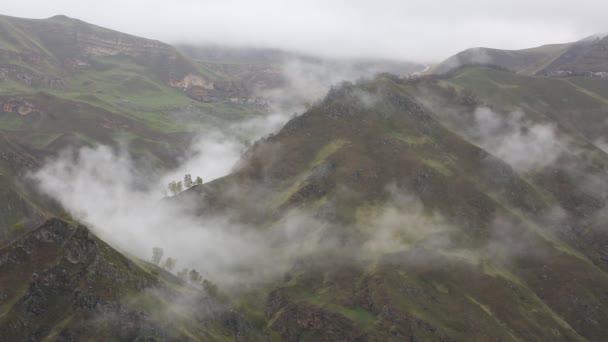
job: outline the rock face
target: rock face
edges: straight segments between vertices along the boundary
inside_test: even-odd
[[[0,80],[6,78],[10,78],[16,80],[25,84],[29,86],[35,87],[39,87],[59,89],[63,89],[65,85],[64,81],[58,77],[42,75],[36,73],[28,72],[22,68],[14,67],[2,67],[0,70]]]

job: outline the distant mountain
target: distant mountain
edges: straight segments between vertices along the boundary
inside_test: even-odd
[[[540,75],[558,77],[569,77],[608,78],[608,56],[607,52],[608,38],[604,35],[595,35],[573,43],[548,45],[522,50],[503,50],[487,48],[476,48],[468,49],[449,58],[435,67],[434,72],[439,74],[449,72],[463,66],[472,65],[478,65],[493,66],[514,72],[527,75]]]
[[[195,77],[201,77],[200,83],[207,83],[202,78],[196,66],[171,46],[161,42],[138,37],[103,28],[64,16],[57,16],[47,19],[25,19],[0,16],[0,31],[3,35],[0,39],[0,57],[4,65],[3,73],[10,78],[23,81],[29,85],[61,88],[70,86],[63,78],[89,71],[103,72],[121,65],[103,63],[105,58],[109,63],[112,57],[122,58],[142,68],[138,73],[147,75],[150,80],[144,80],[140,82],[162,83],[178,87],[199,86],[193,83],[180,85],[188,80],[184,80],[188,75],[193,81]],[[115,58],[114,62],[121,62]]]
[[[538,72],[542,75],[561,77],[578,76],[597,78],[608,78],[608,35],[597,35],[582,40],[572,44],[562,53],[553,60],[543,69]]]
[[[406,76],[425,69],[425,65],[413,62],[383,59],[359,58],[332,58],[314,56],[301,53],[272,49],[235,47],[227,47],[212,45],[184,45],[176,45],[184,54],[195,60],[201,65],[227,78],[239,81],[242,89],[248,89],[255,94],[262,94],[266,91],[288,87],[292,83],[306,83],[309,87],[318,86],[324,93],[329,86],[345,79],[353,80],[372,77],[379,73],[386,72],[402,76]]]

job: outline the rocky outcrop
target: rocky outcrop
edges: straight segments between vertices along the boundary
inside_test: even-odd
[[[0,60],[6,61],[7,60],[16,60],[28,63],[37,64],[42,64],[46,58],[44,56],[38,53],[30,51],[26,51],[18,52],[4,49],[0,49]]]
[[[0,79],[5,78],[9,78],[33,87],[42,87],[49,88],[62,89],[66,86],[64,82],[61,78],[50,76],[37,74],[24,70],[26,69],[11,67],[0,67]]]
[[[33,113],[40,113],[39,109],[32,103],[28,101],[21,98],[11,97],[7,98],[0,98],[0,107],[2,112],[7,113],[16,113],[20,115],[27,115]]]
[[[80,48],[81,53],[86,56],[104,57],[108,56],[125,55],[133,57],[138,57],[146,54],[153,53],[160,54],[165,53],[169,54],[174,52],[170,46],[158,41],[138,38],[124,34],[108,35],[98,35],[81,31],[76,31],[76,40]]]
[[[214,83],[203,78],[202,76],[194,74],[187,74],[184,78],[177,80],[169,80],[168,85],[175,88],[179,88],[183,90],[189,89],[193,87],[198,87],[209,90],[214,89]]]

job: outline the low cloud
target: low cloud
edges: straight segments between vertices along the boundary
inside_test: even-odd
[[[150,259],[152,246],[163,247],[165,256],[176,258],[178,263],[177,269],[185,267],[197,269],[205,276],[218,281],[230,283],[250,272],[261,278],[272,276],[284,272],[287,265],[276,260],[291,260],[287,256],[296,256],[307,252],[308,237],[314,242],[314,232],[323,225],[310,216],[299,212],[293,212],[285,216],[279,225],[263,232],[237,222],[229,214],[201,219],[189,214],[197,203],[189,203],[183,200],[162,200],[157,191],[165,183],[141,185],[133,162],[125,152],[117,151],[105,146],[85,147],[78,151],[66,151],[31,176],[36,181],[43,192],[54,197],[77,219],[90,226],[95,232],[118,248],[126,250],[141,258]],[[191,161],[187,161],[185,165],[195,165],[201,160],[200,156]],[[283,243],[274,245],[278,240]]]
[[[517,111],[506,114],[500,114],[486,107],[480,107],[475,110],[473,126],[468,129],[468,134],[482,147],[505,161],[518,171],[523,172],[537,171],[556,162],[562,154],[568,150],[569,144],[567,138],[559,136],[557,128],[553,123],[537,123],[529,121],[521,111]]]
[[[560,6],[549,0],[525,1],[521,0],[480,2],[465,0],[441,1],[409,1],[383,0],[370,2],[361,0],[288,2],[275,0],[249,1],[238,0],[224,1],[200,1],[184,0],[170,4],[159,0],[106,1],[95,6],[73,0],[57,0],[47,4],[36,0],[6,2],[3,7],[4,14],[27,17],[46,18],[59,13],[128,33],[171,42],[211,43],[281,48],[331,56],[359,56],[430,61],[438,61],[467,48],[478,46],[501,48],[526,48],[545,44],[569,42],[596,33],[606,31],[605,17],[608,7],[602,0],[578,0],[575,6]]]
[[[413,247],[423,247],[434,250],[442,250],[451,247],[452,243],[449,235],[450,227],[439,212],[426,213],[422,202],[404,189],[400,189],[393,184],[386,189],[389,194],[389,200],[381,206],[366,214],[363,225],[367,229],[368,238],[363,245],[363,250],[374,257],[381,254],[406,250]]]

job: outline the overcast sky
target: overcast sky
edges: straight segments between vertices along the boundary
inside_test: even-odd
[[[5,0],[0,6],[0,13],[19,17],[44,18],[57,14],[62,14],[128,33],[173,43],[183,41],[195,43],[205,42],[282,48],[333,56],[374,57],[399,58],[432,62],[443,59],[465,48],[479,46],[514,49],[575,40],[591,34],[608,31],[608,1],[604,0],[398,0],[308,0],[302,1],[258,0],[114,0],[93,1],[80,0]]]

